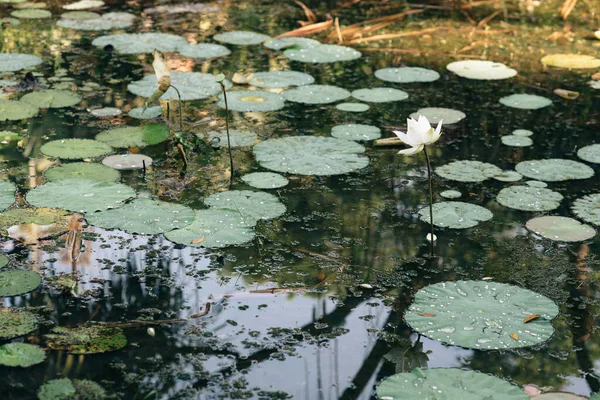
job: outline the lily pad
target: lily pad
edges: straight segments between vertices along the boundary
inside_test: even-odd
[[[195,219],[193,223],[184,228],[171,231],[165,234],[166,238],[173,242],[189,246],[197,247],[218,248],[233,245],[239,245],[251,241],[255,235],[254,226],[257,221],[253,218],[244,218],[237,210],[233,211],[225,209],[211,209],[205,210],[197,210]]]
[[[485,208],[477,205],[463,202],[453,201],[433,203],[433,210],[434,226],[447,227],[453,229],[464,229],[474,227],[480,222],[484,222],[489,220],[494,216],[491,212]],[[430,218],[429,207],[428,206],[419,210],[418,214],[423,222],[430,223]]]
[[[328,104],[343,100],[351,96],[351,93],[345,89],[339,87],[326,85],[306,85],[284,91],[282,95],[285,99],[289,101],[307,104]]]
[[[16,10],[11,12],[11,16],[16,18],[25,19],[44,19],[52,17],[52,13],[50,11],[42,9],[22,9],[20,10]]]
[[[40,239],[56,236],[60,235],[68,231],[68,226],[73,215],[61,209],[45,208],[41,208],[17,208],[6,211],[0,215],[0,235],[7,236],[25,243],[35,243]]]
[[[100,385],[93,381],[87,380],[73,380],[72,383],[75,388],[77,397],[78,400],[104,400],[107,396],[106,391]]]
[[[254,73],[252,79],[248,82],[251,85],[262,88],[287,88],[291,86],[300,86],[312,84],[314,83],[314,78],[310,75],[302,72],[287,70],[282,71],[260,72]]]
[[[0,269],[1,269],[8,265],[9,261],[10,261],[8,257],[2,254],[0,254]]]
[[[453,62],[447,65],[448,70],[464,78],[478,80],[501,80],[510,78],[517,75],[517,71],[501,63],[483,60],[464,60]]]
[[[265,41],[263,44],[266,48],[274,50],[283,50],[290,47],[307,47],[321,45],[321,42],[313,39],[301,37],[286,37],[284,38],[273,38]]]
[[[428,119],[431,124],[436,124],[443,120],[443,124],[446,125],[458,123],[466,117],[466,114],[461,111],[447,108],[431,107],[427,108],[421,108],[416,112],[411,114],[410,117],[416,120],[418,120],[419,115],[423,115]]]
[[[230,130],[229,141],[231,145],[231,148],[246,147],[254,145],[258,140],[257,136],[254,132],[237,130]],[[228,142],[227,133],[224,129],[223,131],[211,131],[205,134],[204,135],[207,141],[214,147],[221,147],[228,148]]]
[[[16,18],[6,17],[4,18],[0,18],[0,25],[5,29],[8,27],[15,27],[21,24],[21,21],[18,19]]]
[[[274,111],[282,109],[285,105],[284,99],[279,94],[255,90],[241,90],[239,91],[228,91],[227,94],[228,107],[230,111],[249,112],[263,112]],[[225,108],[224,96],[221,94],[219,97],[218,107]]]
[[[506,106],[519,109],[534,110],[543,108],[551,105],[553,101],[548,98],[542,96],[526,94],[514,94],[502,98],[498,101],[502,104]]]
[[[138,154],[124,154],[120,155],[115,155],[104,158],[102,162],[105,165],[118,170],[128,170],[143,169],[145,165],[146,168],[152,165],[152,158],[144,155]]]
[[[80,21],[100,18],[102,16],[99,14],[94,12],[84,11],[69,11],[71,12],[66,12],[62,14],[61,13],[61,18],[64,19],[69,19],[78,20]]]
[[[358,51],[350,47],[335,45],[328,45],[320,44],[318,45],[296,48],[290,48],[284,51],[284,56],[293,61],[308,63],[329,63],[354,60],[359,58],[363,55]]]
[[[460,191],[454,190],[446,190],[442,192],[441,191],[440,196],[449,199],[454,199],[459,198],[463,195],[462,194]]]
[[[265,40],[270,39],[270,36],[264,34],[248,31],[232,31],[228,32],[219,33],[212,38],[217,41],[234,45],[238,45],[242,46],[249,45],[257,45],[263,43]]]
[[[218,12],[219,8],[215,5],[202,3],[184,3],[180,4],[167,4],[149,8],[144,9],[144,13],[149,14],[157,14],[155,13],[164,14],[162,13],[171,14],[175,14],[184,13],[188,14],[199,13],[211,13]]]
[[[70,163],[48,169],[44,174],[44,175],[48,181],[56,181],[68,179],[85,179],[110,182],[115,182],[119,180],[120,176],[119,172],[114,169],[98,163],[91,163],[81,162],[79,163]]]
[[[375,71],[375,77],[388,82],[401,83],[426,82],[432,82],[437,80],[440,78],[440,74],[434,70],[417,67],[401,67],[399,68],[385,68]]]
[[[102,107],[104,108],[95,109],[90,112],[90,114],[96,117],[101,118],[107,118],[114,117],[118,116],[122,114],[122,110],[118,108],[114,107]]]
[[[501,137],[501,140],[504,145],[515,147],[527,147],[532,145],[533,143],[532,139],[528,137],[512,135],[506,135]]]
[[[32,205],[39,207],[55,207],[77,212],[90,213],[97,211],[101,211],[122,206],[125,201],[136,196],[135,191],[127,185],[83,179],[68,179],[63,181],[49,182],[39,186],[29,192],[26,197],[27,201]]]
[[[485,180],[502,174],[504,172],[501,169],[492,164],[469,160],[461,160],[459,161],[455,161],[435,169],[435,172],[446,179],[463,182],[481,182]]]
[[[40,363],[45,360],[45,352],[40,346],[24,343],[8,343],[0,346],[0,365],[11,367],[29,367]]]
[[[274,171],[305,175],[334,175],[348,173],[366,167],[369,162],[368,158],[359,156],[365,151],[364,147],[351,141],[324,137],[302,136],[294,136],[277,139],[266,140],[256,145],[253,149],[256,159],[263,167]]]
[[[0,312],[0,338],[5,339],[9,339],[28,334],[37,328],[37,319],[33,313],[26,311],[11,311],[7,309],[2,309]]]
[[[368,110],[369,110],[370,106],[366,104],[362,103],[341,103],[336,105],[336,109],[337,109],[341,111],[352,112],[364,112]]]
[[[374,88],[370,89],[360,89],[352,91],[352,97],[358,100],[368,102],[378,103],[400,101],[407,99],[409,97],[408,93],[404,92],[404,91],[392,88]]]
[[[81,0],[74,3],[67,4],[62,6],[62,8],[69,10],[81,10],[98,8],[102,7],[105,3],[101,0]]]
[[[27,103],[21,102],[22,101],[2,100],[0,98],[0,121],[13,120],[18,120],[27,119],[35,116],[39,113],[39,108]]]
[[[34,55],[27,54],[13,53],[4,53],[0,55],[0,72],[13,72],[25,69],[34,67],[42,63],[43,61],[41,58]]]
[[[145,109],[141,107],[132,109],[128,112],[128,116],[138,119],[150,119],[162,116],[162,106],[155,106],[153,107],[149,107]]]
[[[537,234],[554,241],[575,242],[584,241],[590,239],[596,235],[596,231],[590,226],[571,218],[559,216],[544,216],[531,219],[525,224],[527,228]]]
[[[20,101],[30,104],[39,108],[59,108],[70,107],[78,104],[81,100],[80,96],[70,91],[49,89],[49,90],[31,92],[23,96]]]
[[[226,47],[221,45],[209,43],[199,43],[197,44],[190,44],[180,47],[178,51],[182,55],[188,57],[199,59],[209,59],[228,56],[232,52]]]
[[[252,187],[260,189],[273,189],[280,188],[285,186],[289,183],[288,179],[281,175],[276,173],[268,172],[254,172],[242,176],[241,179],[247,184]]]
[[[64,28],[86,31],[99,31],[117,29],[124,29],[133,25],[137,17],[135,15],[125,12],[110,12],[96,18],[83,20],[79,19],[73,19],[63,18],[57,21],[57,25]],[[99,46],[94,42],[100,38],[94,40],[93,45]],[[116,51],[122,53],[122,52],[118,50]]]
[[[563,197],[560,193],[544,188],[539,188],[528,186],[511,186],[501,190],[496,198],[497,203],[510,208],[525,211],[548,211],[553,210],[559,207]]]
[[[166,141],[169,137],[170,131],[164,124],[147,124],[141,126],[116,128],[101,132],[94,138],[98,141],[105,143],[112,147],[119,148],[138,147],[142,148],[150,145],[154,145]]]
[[[357,124],[347,124],[343,125],[338,125],[333,127],[331,131],[331,135],[336,138],[340,139],[358,141],[374,140],[381,137],[381,132],[380,128],[371,125]]]
[[[581,179],[588,179],[594,175],[594,170],[585,164],[576,161],[564,159],[543,159],[541,160],[531,160],[518,163],[514,169],[525,177],[543,181],[552,182]]]
[[[123,332],[120,328],[106,326],[98,324],[87,324],[81,326],[72,328],[62,327],[56,327],[52,329],[52,333],[45,335],[48,347],[54,350],[62,350],[72,354],[95,354],[118,350],[126,346],[127,340]]]
[[[400,373],[384,379],[378,386],[376,390],[378,398],[383,400],[432,399],[491,400],[529,400],[528,396],[519,388],[497,377],[475,371],[452,368],[416,369],[411,372]]]
[[[593,144],[580,148],[577,152],[577,156],[581,159],[588,162],[593,163],[600,164],[600,144]]]
[[[41,283],[41,278],[39,274],[33,271],[19,270],[10,270],[8,271],[0,272],[0,297],[7,297],[21,295],[35,290]]]
[[[119,208],[91,214],[87,215],[86,219],[89,224],[109,229],[119,229],[129,233],[136,233],[148,235],[163,233],[176,229],[182,228],[192,223],[195,216],[194,210],[179,204],[141,198],[138,198],[130,202]]]
[[[415,330],[425,336],[452,345],[483,350],[520,348],[536,345],[547,341],[555,331],[550,321],[558,315],[558,307],[553,301],[542,295],[520,287],[507,284],[484,281],[456,281],[438,283],[427,286],[417,292],[414,300],[405,315],[406,322]],[[538,318],[525,322],[526,317],[539,313]]]
[[[6,181],[0,181],[0,211],[4,210],[14,204],[15,200],[16,187],[13,183]]]
[[[124,54],[135,54],[152,53],[155,49],[161,52],[169,52],[176,51],[180,48],[189,45],[188,41],[183,37],[170,34],[160,33],[139,33],[135,34],[118,34],[101,36],[93,40],[92,45],[103,48],[108,45],[112,45],[117,53]],[[149,97],[153,91],[152,91],[145,97]],[[172,73],[171,77],[176,74],[182,73]]]
[[[38,400],[66,400],[73,399],[76,394],[76,391],[71,381],[65,378],[66,379],[58,379],[50,380],[43,384],[40,388],[38,392]]]
[[[221,88],[220,84],[216,82],[214,75],[197,72],[171,72],[171,85],[177,88],[180,92],[182,101],[205,99],[216,95],[221,92]],[[133,94],[144,97],[151,97],[158,87],[157,79],[155,75],[146,75],[142,80],[136,81],[129,84],[127,88]],[[160,100],[179,100],[177,93],[171,86],[161,97]]]
[[[591,69],[600,67],[600,59],[595,58],[594,56],[578,54],[552,54],[543,57],[541,60],[542,64],[554,67],[572,69]]]
[[[572,210],[575,215],[580,218],[587,222],[600,226],[600,193],[594,193],[575,200],[572,206]]]
[[[106,144],[95,140],[85,139],[62,139],[48,142],[39,148],[41,153],[49,157],[68,159],[76,159],[93,158],[102,156],[112,152],[112,148]]]
[[[529,180],[525,182],[528,185],[532,187],[544,188],[548,186],[548,184],[544,182],[540,181],[533,180]]]
[[[517,129],[512,132],[512,135],[516,136],[527,137],[532,136],[533,134],[533,132],[529,130],[523,129]]]
[[[509,170],[505,170],[507,171],[502,171],[502,173],[493,177],[493,179],[504,182],[515,182],[520,180],[524,177],[522,175],[515,171]]]
[[[286,208],[277,197],[271,194],[263,192],[245,190],[241,191],[235,190],[231,190],[214,194],[205,199],[204,203],[214,209],[221,209],[239,213],[243,219],[248,221],[252,219],[256,221],[262,219],[266,220],[276,218],[284,214],[286,210]]]

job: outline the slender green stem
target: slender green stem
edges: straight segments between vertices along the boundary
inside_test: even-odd
[[[171,85],[169,86],[174,89],[176,92],[178,96],[179,106],[179,116],[180,128],[180,132],[183,132],[183,128],[182,111],[182,104],[180,92],[175,86]]]
[[[429,156],[427,152],[427,148],[428,147],[424,146],[424,152],[426,160],[428,173],[429,189],[429,209],[430,213],[431,235],[430,241],[431,243],[431,255],[433,256],[433,246],[435,236],[434,235],[434,230],[433,207],[433,185],[430,160]]]
[[[226,129],[228,145],[228,149],[230,161],[230,165],[231,173],[230,181],[232,182],[234,177],[234,167],[232,155],[230,139],[229,122],[229,117],[228,104],[225,85],[221,82],[220,84],[221,86],[224,99],[225,108],[226,114]]]

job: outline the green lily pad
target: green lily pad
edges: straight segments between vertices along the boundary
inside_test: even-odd
[[[65,378],[66,379],[58,379],[50,380],[43,384],[40,388],[38,392],[38,400],[66,400],[73,399],[76,393],[76,391],[71,381]]]
[[[7,236],[26,243],[35,243],[40,239],[51,237],[58,236],[68,231],[68,225],[73,215],[61,209],[47,208],[41,208],[17,208],[6,211],[0,214],[0,235]]]
[[[61,18],[64,19],[69,19],[82,21],[87,20],[100,18],[102,16],[99,14],[94,12],[84,11],[69,11],[71,12],[66,12],[62,14],[61,13]]]
[[[512,135],[517,136],[528,137],[533,135],[533,132],[529,130],[523,129],[517,129],[512,132]]]
[[[270,36],[264,34],[248,31],[231,31],[229,32],[224,32],[213,36],[213,39],[217,41],[234,45],[244,46],[249,45],[257,45],[263,43],[265,40],[270,39]]]
[[[42,9],[22,9],[20,10],[16,10],[11,12],[11,16],[16,18],[25,19],[44,19],[52,17],[52,13],[50,11]]]
[[[121,155],[115,155],[104,158],[102,162],[105,165],[118,170],[129,170],[142,169],[151,166],[153,161],[151,157],[139,154],[125,154]]]
[[[342,125],[338,125],[333,127],[331,131],[331,135],[336,138],[340,139],[358,141],[374,140],[381,137],[381,132],[380,128],[371,125],[357,124],[346,124]]]
[[[285,186],[289,183],[288,179],[281,175],[276,173],[268,172],[254,172],[242,176],[241,179],[247,184],[252,187],[260,189],[273,189],[280,188]]]
[[[229,141],[232,148],[246,147],[253,146],[258,140],[256,133],[248,131],[234,130],[230,130]],[[207,141],[214,147],[221,147],[228,148],[228,142],[227,133],[224,129],[223,131],[210,131],[203,135]]]
[[[34,55],[27,54],[13,53],[4,53],[0,55],[0,71],[5,72],[13,72],[25,69],[34,67],[42,63],[43,61],[41,58]]]
[[[30,104],[39,108],[61,108],[74,106],[80,102],[82,98],[78,95],[70,91],[49,89],[49,90],[31,92],[23,96],[20,101]]]
[[[307,47],[321,45],[321,42],[313,39],[301,37],[286,37],[284,38],[273,38],[266,40],[263,44],[266,48],[274,50],[284,50],[290,47]]]
[[[440,193],[440,196],[449,199],[454,199],[459,198],[463,195],[462,194],[460,191],[454,190],[445,190]]]
[[[502,173],[493,177],[493,179],[504,182],[515,182],[520,180],[524,177],[522,175],[515,171],[509,170],[505,170],[507,171],[502,171]]]
[[[435,169],[435,172],[446,179],[463,182],[481,182],[485,180],[502,174],[504,172],[501,169],[492,164],[469,160],[461,160],[459,161],[455,161]]]
[[[584,241],[590,239],[596,235],[596,231],[591,227],[576,220],[571,218],[559,216],[544,216],[531,219],[525,224],[527,228],[537,234],[554,241],[575,242]]]
[[[137,18],[135,15],[125,12],[110,12],[96,18],[83,20],[63,18],[57,21],[57,25],[64,28],[86,31],[100,31],[116,29],[124,29],[132,26]],[[93,44],[98,46],[95,42]],[[118,49],[117,52],[121,52]]]
[[[112,45],[117,53],[124,54],[135,54],[152,53],[155,49],[161,52],[169,52],[176,51],[180,48],[189,45],[188,41],[183,37],[170,34],[160,33],[139,33],[135,34],[118,34],[101,36],[93,40],[92,45],[103,48],[108,45]],[[173,75],[179,73],[170,73],[173,79]],[[149,97],[152,92],[145,96]]]
[[[410,117],[416,120],[418,120],[419,115],[423,115],[428,119],[431,124],[436,124],[443,120],[443,124],[446,125],[458,123],[466,117],[466,114],[461,111],[447,108],[431,107],[426,108],[420,108],[417,112],[410,114]]]
[[[12,367],[29,367],[40,363],[44,361],[46,356],[44,351],[40,346],[24,343],[8,343],[0,346],[0,365]]]
[[[440,78],[440,74],[433,70],[417,67],[401,67],[399,68],[385,68],[375,71],[375,77],[388,82],[399,83],[428,82],[432,82],[437,80]]]
[[[10,261],[8,257],[2,254],[0,254],[0,269],[1,269],[8,265],[9,261]]]
[[[383,400],[430,399],[493,400],[529,400],[528,396],[519,388],[506,381],[494,376],[474,371],[451,368],[415,369],[411,372],[400,373],[384,379],[378,386],[376,390],[378,398]]]
[[[69,10],[78,10],[93,9],[102,7],[105,3],[101,0],[81,0],[74,3],[67,4],[62,6],[62,8]]]
[[[23,2],[15,3],[13,7],[16,9],[43,9],[48,8],[48,5],[44,2],[39,2],[25,1]]]
[[[76,391],[77,399],[80,400],[101,400],[106,399],[107,395],[105,389],[95,382],[88,380],[73,380],[72,383]]]
[[[221,92],[221,88],[220,84],[216,82],[214,75],[197,72],[171,72],[171,85],[175,87],[180,91],[181,101],[205,99],[216,95]],[[133,82],[128,85],[128,91],[136,95],[148,98],[151,97],[158,87],[157,79],[155,75],[147,75],[141,80]],[[160,100],[179,100],[177,93],[171,86],[161,97]]]
[[[35,290],[41,283],[41,278],[39,274],[33,271],[19,270],[10,270],[8,271],[0,272],[0,297],[7,297],[21,295]]]
[[[136,233],[148,235],[163,233],[176,229],[182,228],[192,223],[195,216],[194,210],[182,205],[178,204],[141,198],[138,198],[130,202],[119,208],[91,214],[87,215],[86,219],[89,224],[109,229],[119,229],[129,233]]]
[[[0,100],[0,121],[13,120],[18,120],[27,119],[35,116],[39,113],[39,108],[30,104],[19,101],[5,100]]]
[[[201,13],[205,14],[210,13],[214,13],[219,11],[219,7],[215,5],[211,4],[201,3],[181,3],[179,4],[167,4],[149,8],[144,9],[144,14],[177,14],[184,13],[188,14]]]
[[[188,57],[199,59],[209,59],[228,56],[232,52],[226,47],[221,45],[209,43],[200,43],[196,44],[189,44],[185,46],[181,46],[178,51],[182,55]]]
[[[501,140],[504,145],[515,147],[527,147],[532,145],[533,143],[532,139],[528,137],[512,135],[506,135],[501,137]]]
[[[115,182],[119,180],[120,176],[119,172],[114,169],[98,163],[91,163],[81,162],[79,163],[70,163],[48,169],[44,174],[44,175],[48,181],[56,181],[68,179],[85,179],[109,182]]]
[[[0,310],[0,338],[5,339],[9,339],[28,334],[37,328],[37,319],[33,313],[26,311],[12,311],[5,309]]]
[[[279,94],[255,90],[241,90],[237,91],[228,91],[227,94],[228,107],[230,111],[249,112],[264,112],[280,110],[285,106],[284,100]],[[216,104],[221,108],[225,109],[225,103],[222,93],[219,97],[219,102]]]
[[[474,227],[480,222],[484,222],[489,220],[494,216],[491,212],[485,208],[480,206],[468,203],[455,201],[449,201],[445,202],[433,203],[433,211],[434,225],[440,227],[447,227],[453,229],[464,229]],[[418,214],[423,222],[430,223],[430,214],[428,206],[419,210]]]
[[[453,62],[447,65],[448,70],[464,78],[478,80],[501,80],[510,78],[517,75],[517,71],[501,63],[483,60],[464,60]]]
[[[62,350],[72,354],[95,354],[118,350],[126,346],[127,340],[121,328],[104,326],[99,324],[87,324],[73,328],[61,327],[56,327],[52,329],[52,333],[45,335],[48,347],[54,350]]]
[[[15,201],[16,188],[14,184],[10,182],[6,181],[0,181],[0,211],[4,210],[13,205]]]
[[[532,187],[544,188],[548,186],[548,184],[544,182],[540,181],[532,180],[531,180],[524,182],[528,185]]]
[[[1,131],[0,134],[0,147],[2,147],[5,145],[14,145],[16,141],[17,142],[24,139],[24,136],[22,136],[14,132],[10,131]]]
[[[172,242],[195,247],[218,248],[233,245],[240,245],[251,241],[255,236],[254,227],[257,219],[252,218],[244,218],[237,210],[233,211],[226,209],[211,209],[205,210],[197,210],[195,219],[193,223],[184,228],[171,231],[165,234],[165,237]]]
[[[575,215],[580,218],[589,223],[595,224],[600,226],[600,193],[594,193],[575,200],[572,206],[572,210]]]
[[[253,150],[256,159],[262,167],[275,171],[304,175],[331,175],[344,174],[366,167],[369,162],[369,158],[358,156],[366,151],[364,147],[352,141],[324,137],[304,136],[295,136],[276,139],[269,139],[254,146]]]
[[[286,100],[299,103],[310,104],[328,104],[343,100],[351,96],[351,93],[345,89],[334,86],[324,85],[306,85],[284,91],[282,95]]]
[[[68,179],[66,180],[46,183],[35,188],[28,192],[26,198],[29,203],[37,207],[55,207],[77,212],[90,213],[97,211],[101,211],[122,206],[125,201],[136,196],[135,191],[128,186],[121,184],[81,179]]]
[[[320,44],[311,46],[296,48],[292,47],[284,51],[284,56],[293,61],[308,63],[329,63],[354,60],[359,58],[363,55],[358,51],[350,47],[335,45],[328,45]]]
[[[551,105],[553,101],[548,98],[542,96],[526,94],[514,94],[509,96],[503,97],[499,100],[500,103],[506,106],[519,109],[534,110],[543,108]]]
[[[140,126],[116,128],[101,132],[96,135],[95,139],[108,145],[115,148],[144,147],[157,144],[166,141],[169,137],[170,131],[164,124],[147,124]]]
[[[600,60],[593,56],[578,54],[553,54],[544,56],[541,60],[542,64],[559,68],[574,69],[588,69],[600,67]]]
[[[281,71],[259,72],[254,73],[252,78],[249,82],[250,85],[262,88],[287,88],[291,86],[300,86],[313,84],[315,80],[311,75],[302,72],[287,70]]]
[[[4,18],[0,18],[0,27],[1,25],[4,30],[8,27],[15,27],[21,24],[21,21],[16,18],[6,17]]]
[[[369,110],[370,106],[366,104],[362,103],[341,103],[336,105],[336,109],[337,109],[341,111],[352,112],[364,112],[368,110]]]
[[[404,91],[392,88],[383,88],[379,88],[365,89],[360,89],[352,91],[352,97],[358,100],[368,102],[378,103],[400,101],[407,99],[409,97],[408,93],[404,92]]]
[[[222,209],[227,211],[236,212],[240,214],[244,220],[249,220],[253,219],[257,221],[261,219],[267,220],[279,217],[285,213],[286,208],[277,197],[271,194],[263,192],[245,190],[241,191],[235,190],[231,190],[214,194],[205,199],[204,203],[214,209]]]
[[[594,170],[585,164],[576,161],[564,159],[543,159],[541,160],[533,160],[520,162],[515,167],[516,171],[526,177],[543,181],[552,182],[581,179],[588,179],[594,175]]]
[[[101,118],[107,118],[114,117],[118,116],[122,114],[122,110],[118,108],[114,107],[102,107],[104,108],[95,109],[90,112],[90,114],[96,117]]]
[[[153,107],[149,107],[145,109],[142,107],[132,109],[128,112],[128,116],[138,119],[150,119],[162,116],[162,106],[155,106]]]
[[[528,186],[511,186],[501,190],[496,198],[497,203],[510,208],[525,211],[548,211],[553,210],[559,207],[563,197],[560,193],[544,188],[539,188]]]
[[[102,156],[112,152],[112,148],[106,144],[95,140],[85,139],[61,139],[48,142],[39,148],[41,153],[49,157],[68,159],[76,159],[93,158]]]
[[[414,330],[427,337],[452,345],[482,350],[519,348],[533,346],[547,341],[555,331],[550,321],[558,315],[558,307],[553,301],[542,295],[520,287],[501,283],[482,281],[456,281],[438,283],[427,286],[417,292],[414,300],[405,315],[405,320]],[[525,324],[524,320],[533,314],[541,315]]]
[[[593,163],[600,164],[600,144],[593,144],[580,148],[577,152],[577,156],[581,159],[588,162]]]

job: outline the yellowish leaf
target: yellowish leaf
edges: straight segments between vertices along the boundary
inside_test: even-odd
[[[568,100],[573,100],[579,97],[579,93],[577,92],[572,91],[563,89],[555,89],[554,92],[557,95]]]
[[[539,314],[532,314],[530,315],[524,319],[523,323],[527,323],[536,319],[542,316]]]
[[[418,315],[425,317],[435,317],[436,315],[437,314],[427,313],[421,313]]]
[[[203,237],[196,239],[192,240],[191,244],[195,244],[202,243],[205,239],[205,237]]]
[[[514,334],[509,334],[510,337],[516,341],[518,341],[519,340],[518,335],[513,333]]]

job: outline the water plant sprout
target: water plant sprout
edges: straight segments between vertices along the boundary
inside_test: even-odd
[[[225,120],[226,126],[227,139],[228,143],[227,144],[229,156],[231,173],[230,176],[230,182],[234,181],[233,180],[234,174],[234,167],[231,148],[230,132],[229,127],[229,111],[226,92],[227,92],[224,82],[225,78],[224,74],[218,74],[215,79],[221,86],[224,101],[226,116]]]

